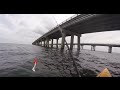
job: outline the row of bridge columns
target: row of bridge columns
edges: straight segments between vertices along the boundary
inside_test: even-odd
[[[40,46],[49,47],[50,47],[51,44],[51,48],[53,48],[53,40],[55,39],[51,39],[51,43],[50,45],[49,43],[50,39],[48,38],[44,39],[46,40],[42,40],[38,42],[36,42],[36,45]],[[65,45],[65,40],[66,34],[64,32],[62,35],[61,45],[61,49],[64,49]],[[73,48],[74,42],[74,35],[71,35],[70,46],[70,50],[74,49]],[[80,39],[81,35],[78,35],[77,38],[77,49],[80,50]],[[56,48],[58,48],[58,42],[59,38],[57,39],[56,40]]]
[[[39,42],[35,42],[37,43],[35,44],[39,46],[50,47],[51,44],[51,48],[53,48],[53,40],[55,39],[51,39],[51,43],[50,45],[49,43],[50,39],[48,38],[47,38],[44,40]],[[82,44],[81,46],[80,44],[80,39],[81,35],[78,35],[77,38],[77,49],[80,50],[80,46],[82,47],[81,48],[82,50],[84,45]],[[62,36],[61,45],[61,49],[64,49],[65,45],[65,39],[66,35],[64,33]],[[74,45],[74,35],[71,35],[70,46],[70,50],[72,50]],[[108,46],[108,53],[112,53],[112,46]],[[95,51],[95,49],[96,45],[91,45],[91,51]],[[56,40],[56,48],[58,48],[58,42],[59,38],[57,39]]]
[[[112,53],[112,46],[108,46],[108,53]],[[91,45],[91,51],[95,51],[95,47],[97,47],[95,45]],[[83,49],[83,46],[85,45],[81,45],[81,49]]]

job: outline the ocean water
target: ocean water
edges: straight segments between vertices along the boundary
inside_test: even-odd
[[[7,44],[3,43],[5,44],[0,44],[0,77],[74,77],[76,76],[76,72],[74,68],[72,60],[69,55],[67,50],[62,51],[58,49],[53,48],[46,48],[38,46],[31,45],[17,44]],[[99,52],[99,56],[95,56],[94,53],[86,51],[83,50],[79,52],[75,49],[73,51],[73,56],[75,61],[76,61],[79,72],[82,77],[96,77],[98,73],[100,73],[103,68],[108,67],[113,77],[119,77],[120,75],[120,65],[119,60],[117,63],[106,59],[109,59],[104,57],[99,57],[100,55],[104,55],[105,52]],[[35,70],[37,71],[33,73],[32,69],[34,65],[33,61],[36,56],[38,59],[38,63]],[[105,53],[107,54],[105,55],[109,57],[109,54]],[[117,56],[119,57],[119,53]]]

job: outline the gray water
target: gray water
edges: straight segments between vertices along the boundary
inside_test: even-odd
[[[61,51],[58,49],[45,48],[43,47],[30,45],[14,44],[0,44],[0,77],[74,77],[76,76],[76,72],[74,68],[72,60],[69,55],[67,50]],[[96,76],[103,68],[105,66],[109,67],[110,70],[113,76],[118,77],[120,76],[120,63],[111,63],[107,61],[108,60],[103,58],[101,59],[99,58],[90,54],[88,54],[84,52],[79,52],[75,50],[74,49],[73,54],[74,60],[76,61],[79,72],[82,77],[96,77]],[[33,61],[36,56],[38,59],[38,63],[36,67],[36,72],[33,72],[32,70],[33,64],[34,66]]]

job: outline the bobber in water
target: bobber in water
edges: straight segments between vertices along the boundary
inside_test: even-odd
[[[35,73],[35,68],[38,62],[38,59],[36,57],[34,60],[34,65],[32,69]]]

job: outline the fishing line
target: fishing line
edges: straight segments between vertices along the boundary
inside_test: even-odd
[[[72,59],[73,63],[73,67],[74,66],[78,77],[81,77],[78,70],[76,63],[74,59],[71,51],[65,38],[65,42],[69,52],[69,54],[71,58],[69,59]],[[61,27],[60,28],[60,24],[59,26],[55,18],[54,19],[54,15],[53,18],[55,21],[57,25],[59,30],[60,30],[61,34],[62,37],[63,32],[61,31],[63,31]]]

